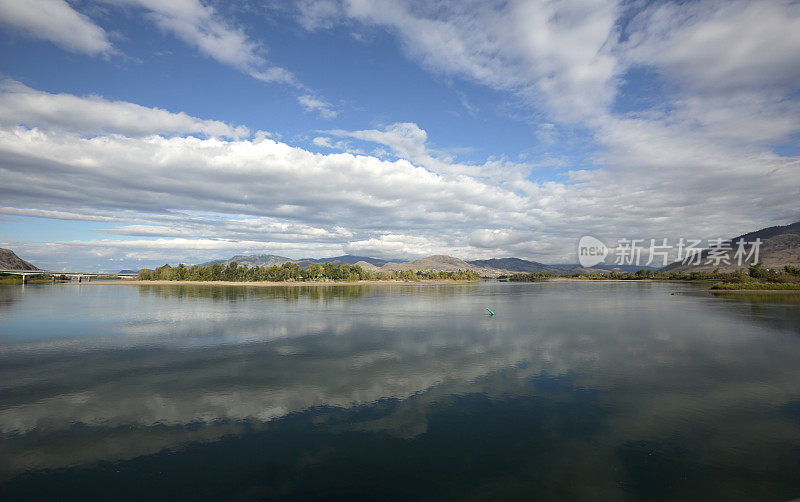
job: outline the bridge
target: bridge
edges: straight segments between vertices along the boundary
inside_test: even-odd
[[[14,275],[18,275],[22,276],[23,284],[27,284],[29,276],[50,276],[53,283],[57,282],[55,277],[66,276],[72,279],[77,278],[78,282],[82,282],[84,278],[88,281],[95,277],[137,278],[138,274],[134,273],[115,273],[93,272],[74,272],[60,271],[38,270],[26,270],[0,269],[0,274]]]

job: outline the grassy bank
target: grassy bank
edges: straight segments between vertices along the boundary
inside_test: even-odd
[[[643,269],[636,272],[613,272],[606,274],[575,274],[567,276],[557,276],[547,273],[516,274],[501,278],[510,282],[575,281],[638,281],[645,280],[687,282],[715,282],[710,290],[727,291],[800,291],[800,268],[788,265],[780,269],[766,269],[760,263],[752,266],[747,270],[742,269],[734,272],[715,272],[668,273]]]
[[[726,282],[714,284],[711,288],[712,290],[731,291],[796,291],[800,292],[800,283],[775,283],[769,282],[765,283],[761,282],[740,282],[738,283]]]
[[[501,276],[500,281],[519,282],[562,281],[568,280],[587,281],[712,281],[733,281],[741,277],[741,273],[705,272],[679,273],[667,273],[643,269],[636,272],[614,272],[603,274],[598,273],[588,274],[555,275],[543,272],[514,274],[509,276]]]

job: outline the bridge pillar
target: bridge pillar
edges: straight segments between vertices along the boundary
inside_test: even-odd
[[[24,274],[22,276],[22,281],[23,285],[28,284],[28,275]]]

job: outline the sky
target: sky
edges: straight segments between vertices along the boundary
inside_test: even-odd
[[[619,239],[729,238],[752,230],[800,221],[800,3],[785,1],[495,1],[311,0],[287,1],[133,0],[0,0],[0,244],[43,269],[111,271],[263,253],[299,258],[348,254],[407,259],[442,253],[468,259],[515,256],[547,263],[575,263],[578,238],[589,234],[611,244]]]

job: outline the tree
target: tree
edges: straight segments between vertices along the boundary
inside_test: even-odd
[[[231,261],[224,270],[222,276],[223,280],[228,281],[235,281],[237,276],[237,272],[238,264],[236,261]]]
[[[766,279],[770,276],[770,271],[764,268],[761,262],[759,262],[749,267],[749,273],[750,277],[758,279]]]
[[[316,263],[313,263],[308,266],[307,273],[308,278],[312,280],[317,279],[321,277],[323,273],[323,267]]]

